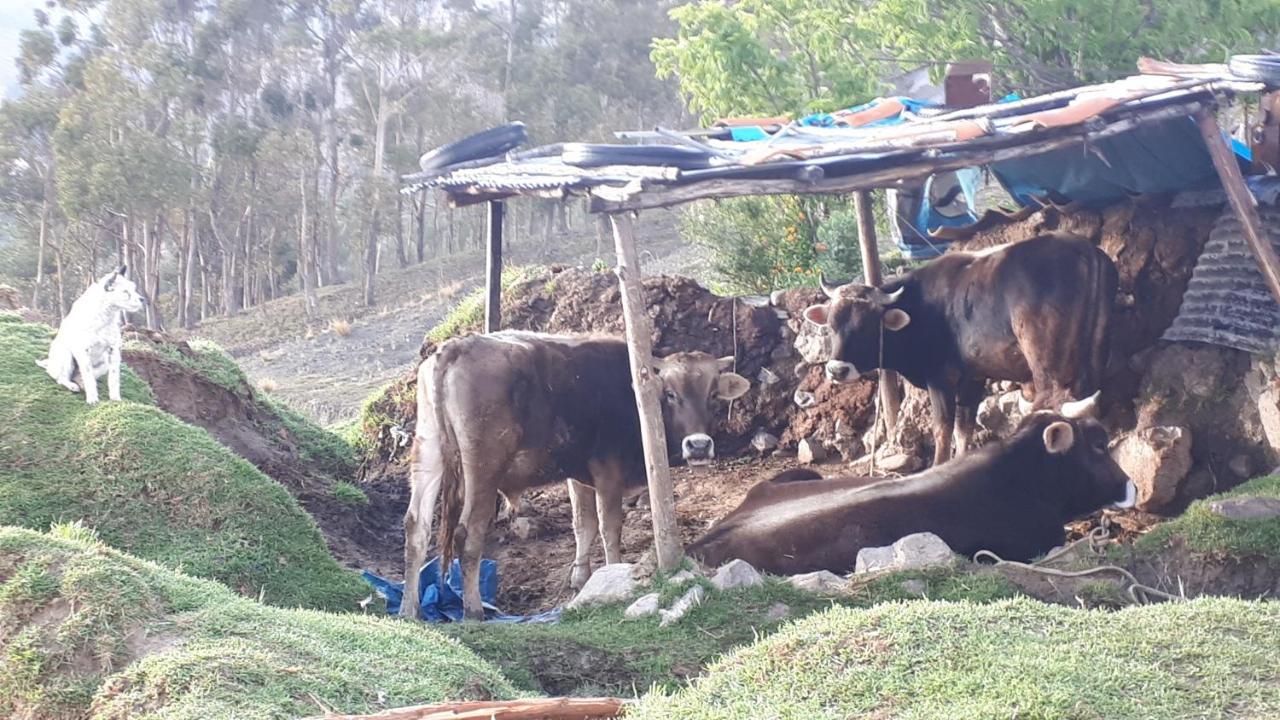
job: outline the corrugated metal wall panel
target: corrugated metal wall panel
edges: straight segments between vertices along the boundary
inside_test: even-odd
[[[1258,353],[1274,353],[1280,350],[1280,307],[1272,297],[1243,235],[1241,226],[1230,208],[1224,206],[1194,270],[1177,317],[1163,336],[1164,340],[1197,341]],[[1280,251],[1280,207],[1264,204],[1259,207],[1262,223],[1273,245]],[[1259,193],[1260,199],[1274,201],[1279,182]]]

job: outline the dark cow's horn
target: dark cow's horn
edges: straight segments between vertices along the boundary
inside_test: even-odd
[[[885,305],[890,305],[899,300],[905,291],[905,287],[901,287],[892,293],[886,294],[882,292],[883,298],[881,302]]]
[[[1096,392],[1083,400],[1066,402],[1062,405],[1061,414],[1065,417],[1071,419],[1076,419],[1095,416],[1097,409],[1097,402],[1100,395],[1100,390]]]
[[[838,282],[833,284],[825,277],[825,273],[820,271],[819,279],[821,288],[827,296],[829,298],[833,299],[837,297],[839,288],[846,283],[840,283]]]

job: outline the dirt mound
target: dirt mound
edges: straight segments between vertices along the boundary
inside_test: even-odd
[[[403,541],[400,523],[408,498],[401,486],[384,485],[362,488],[370,501],[354,505],[334,495],[335,483],[348,477],[352,466],[332,458],[309,457],[304,435],[276,408],[270,406],[242,377],[220,375],[216,379],[196,369],[202,361],[201,354],[186,343],[149,330],[129,329],[123,361],[150,385],[160,408],[186,422],[205,429],[221,443],[287,488],[316,521],[335,557],[348,566],[386,571],[401,564]]]

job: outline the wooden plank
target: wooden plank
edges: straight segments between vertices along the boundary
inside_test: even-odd
[[[467,701],[422,705],[392,709],[372,714],[345,714],[325,713],[305,720],[459,720],[464,717],[486,720],[600,720],[619,717],[628,702],[617,698],[560,698],[534,698],[506,701]]]
[[[1262,274],[1273,297],[1280,303],[1280,259],[1263,228],[1257,209],[1256,199],[1248,189],[1233,152],[1224,137],[1212,110],[1205,109],[1196,113],[1195,120],[1208,149],[1230,204],[1241,224],[1246,239],[1258,262]]]
[[[503,242],[504,203],[500,200],[490,200],[488,204],[486,278],[485,331],[489,334],[500,329],[501,319],[501,281]]]
[[[659,570],[672,570],[680,564],[684,554],[676,523],[675,501],[668,463],[668,455],[660,395],[660,381],[653,372],[652,329],[643,292],[638,255],[635,248],[632,218],[627,215],[610,215],[614,235],[617,260],[615,271],[619,280],[623,313],[636,401],[639,413],[654,536],[654,544]]]
[[[970,151],[963,150],[963,145],[951,150],[952,154],[939,158],[932,157],[907,164],[844,176],[826,177],[815,182],[808,182],[791,179],[749,180],[719,179],[685,185],[651,186],[637,193],[627,188],[602,186],[591,189],[590,211],[612,213],[673,206],[701,199],[778,194],[843,194],[863,190],[894,186],[901,180],[921,178],[940,172],[1036,155],[1065,148],[1082,147],[1089,142],[1120,134],[1149,124],[1174,118],[1189,116],[1206,106],[1199,101],[1163,107],[1110,123],[1097,130],[1087,131],[1088,123],[1073,129],[1069,133],[1009,146]]]
[[[872,209],[872,199],[868,190],[859,190],[854,193],[854,201],[865,284],[879,288],[883,281]],[[878,385],[882,409],[884,413],[883,422],[886,438],[891,430],[897,426],[902,397],[902,386],[897,372],[891,370],[881,369],[879,373],[879,381]]]

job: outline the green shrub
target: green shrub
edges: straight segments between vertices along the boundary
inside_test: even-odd
[[[733,294],[764,293],[781,288],[816,285],[820,271],[835,277],[850,278],[861,275],[861,263],[856,226],[851,202],[840,196],[777,196],[740,198],[692,206],[681,219],[681,234],[707,251],[720,282],[720,290]]]
[[[342,481],[337,483],[330,489],[330,494],[337,500],[345,504],[355,506],[367,505],[369,502],[368,496],[358,487],[348,482]]]

